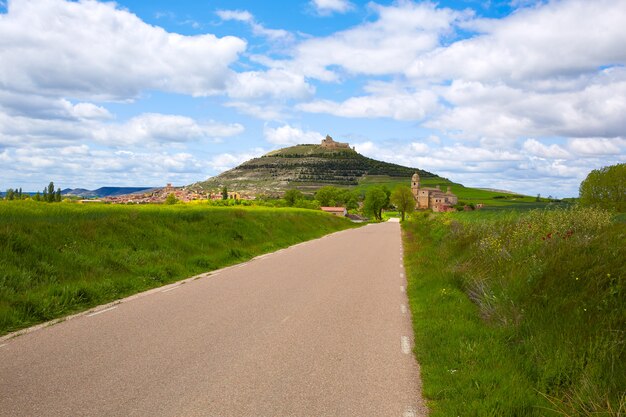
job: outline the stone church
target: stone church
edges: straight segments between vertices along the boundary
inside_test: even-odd
[[[435,212],[451,211],[454,205],[458,204],[458,199],[456,195],[451,192],[450,186],[447,187],[447,191],[444,193],[437,184],[436,188],[420,187],[420,178],[417,172],[412,176],[411,183],[411,189],[416,202],[416,209],[431,209]]]

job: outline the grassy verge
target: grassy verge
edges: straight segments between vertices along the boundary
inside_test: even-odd
[[[420,213],[404,224],[405,258],[409,278],[408,294],[413,314],[417,356],[421,366],[425,394],[433,416],[618,416],[626,414],[626,265],[626,224],[612,221],[610,214],[596,210],[568,209],[547,211],[513,212],[453,213],[439,216]]]
[[[0,202],[0,335],[5,333],[82,310],[193,275],[243,261],[258,255],[353,226],[349,221],[312,210],[251,208],[225,208],[181,205],[171,206],[126,206],[63,204],[49,204],[30,202]]]

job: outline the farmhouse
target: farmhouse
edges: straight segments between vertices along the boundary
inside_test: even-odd
[[[347,213],[347,211],[345,207],[320,207],[321,210],[328,213],[341,217],[345,217]]]
[[[438,184],[435,188],[425,187],[420,187],[420,178],[417,172],[412,176],[411,185],[411,189],[416,202],[416,209],[431,209],[436,212],[441,212],[453,210],[454,205],[458,204],[458,199],[456,195],[452,193],[449,185],[445,194],[440,188]]]

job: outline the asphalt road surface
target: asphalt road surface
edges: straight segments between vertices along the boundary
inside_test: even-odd
[[[388,222],[345,231],[295,246],[216,273],[211,276],[156,291],[89,314],[0,342],[0,416],[91,416],[348,417],[412,417],[426,415],[420,395],[419,370],[412,352],[412,333],[406,297],[399,224]]]

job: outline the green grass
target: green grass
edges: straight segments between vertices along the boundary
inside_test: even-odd
[[[13,201],[0,203],[0,334],[56,318],[203,272],[244,261],[257,255],[353,226],[349,221],[312,210],[288,209],[209,207],[201,205],[145,206],[58,204]]]
[[[617,416],[626,414],[626,291],[626,224],[615,222],[609,213],[591,209],[570,208],[565,210],[518,212],[513,211],[458,213],[439,215],[420,213],[404,224],[405,259],[408,275],[408,294],[413,314],[417,356],[421,366],[424,392],[433,416]]]
[[[391,218],[400,218],[401,216],[400,212],[397,211],[385,210],[382,214],[383,221],[386,221],[390,219]]]

